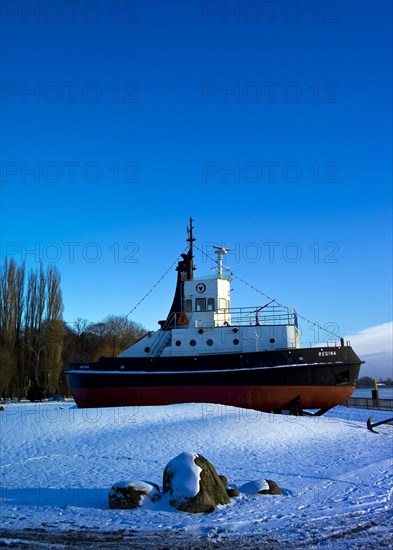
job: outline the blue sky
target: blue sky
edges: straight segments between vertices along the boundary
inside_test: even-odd
[[[185,246],[185,227],[190,214],[195,220],[197,245],[207,250],[213,241],[233,249],[226,262],[238,276],[319,324],[335,323],[339,335],[353,334],[392,321],[391,237],[392,233],[391,3],[387,1],[295,2],[239,2],[197,1],[80,2],[72,9],[63,1],[49,2],[10,2],[2,5],[1,228],[2,256],[7,255],[34,267],[39,260],[55,263],[61,271],[66,321],[80,317],[95,321],[109,314],[127,314],[168,268]],[[169,274],[134,313],[131,318],[154,330],[172,302],[175,272]],[[234,279],[232,305],[258,305],[264,298]],[[210,271],[211,265],[197,254],[198,277]],[[314,333],[304,326],[304,340],[312,340]]]

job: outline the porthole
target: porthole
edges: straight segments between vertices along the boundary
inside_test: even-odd
[[[150,352],[150,347],[145,347],[144,350],[146,353]]]
[[[235,327],[233,330],[234,333],[237,333],[238,331],[237,327],[236,329]]]
[[[270,343],[275,343],[276,339],[275,341],[275,338],[270,338]]]
[[[190,346],[195,346],[196,344],[196,339],[195,341],[194,339],[190,341]]]
[[[179,347],[180,345],[181,347],[181,341],[179,340],[178,339],[175,343],[175,345]]]
[[[208,339],[206,342],[206,343],[208,346],[212,346],[213,345],[213,341],[212,339]]]
[[[238,345],[239,343],[239,339],[235,338],[233,341],[233,343],[234,345]]]

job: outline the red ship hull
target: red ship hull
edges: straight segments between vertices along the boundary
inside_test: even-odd
[[[277,386],[264,387],[246,386],[227,386],[223,387],[201,386],[174,386],[152,387],[140,387],[80,388],[72,391],[73,397],[80,408],[107,406],[107,407],[126,406],[154,406],[193,402],[198,403],[211,403],[257,410],[262,411],[279,411],[287,409],[298,398],[303,409],[319,409],[328,410],[338,404],[343,404],[353,393],[354,387],[298,386],[287,387]]]

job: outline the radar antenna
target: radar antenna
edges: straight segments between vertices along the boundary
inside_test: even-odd
[[[223,267],[223,256],[227,254],[230,250],[229,248],[222,247],[213,245],[213,247],[217,256],[218,275],[222,275]]]

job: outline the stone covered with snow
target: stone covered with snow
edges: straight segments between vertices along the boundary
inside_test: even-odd
[[[192,513],[196,513],[209,512],[213,511],[218,504],[224,505],[229,503],[230,501],[222,481],[218,475],[213,465],[205,458],[201,455],[191,453],[183,452],[168,463],[165,468],[163,478],[163,493],[171,495],[170,504],[179,510]]]
[[[108,497],[109,499],[109,507],[111,508],[130,509],[142,506],[143,502],[147,497],[151,502],[155,502],[161,498],[160,488],[155,483],[140,481],[121,481],[113,485]]]
[[[280,489],[276,483],[272,480],[260,479],[246,483],[239,488],[240,492],[248,495],[265,494],[280,495],[282,494]]]
[[[265,489],[257,492],[260,494],[282,495],[282,492],[280,488],[273,480],[267,479],[266,481],[269,486],[269,489]]]

